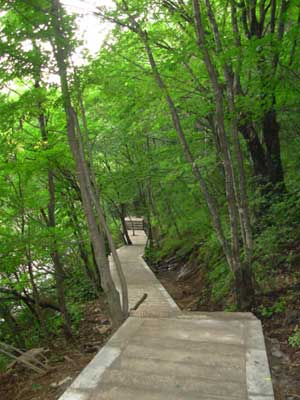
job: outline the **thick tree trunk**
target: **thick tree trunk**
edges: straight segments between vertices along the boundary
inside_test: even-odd
[[[238,309],[243,311],[247,311],[251,310],[254,304],[254,290],[252,282],[252,275],[248,265],[243,265],[234,273],[235,288],[235,292],[237,301],[237,305]]]
[[[262,145],[257,134],[257,133],[250,123],[248,124],[239,125],[239,129],[243,136],[246,142],[251,158],[253,166],[253,172],[258,184],[266,185],[269,180],[269,174],[267,165],[266,154],[265,150]]]
[[[281,159],[280,149],[279,128],[276,118],[276,112],[274,108],[275,102],[275,97],[273,96],[272,104],[262,117],[262,130],[265,148],[261,142],[258,135],[251,122],[240,124],[239,129],[242,133],[246,142],[252,160],[254,175],[259,186],[262,190],[262,194],[272,194],[275,188],[276,192],[284,190],[284,177]],[[264,26],[268,20],[271,33],[275,36],[277,23],[277,36],[279,41],[283,38],[284,30],[284,14],[290,2],[283,0],[280,2],[271,1],[269,7],[265,8],[263,2],[260,12],[260,16],[259,21],[256,17],[256,7],[255,3],[245,2],[241,5],[244,10],[244,28],[246,36],[250,39],[254,36],[261,38],[267,30]],[[264,52],[261,52],[261,57],[257,66],[260,74],[263,87],[269,82],[273,88],[273,93],[275,93],[275,85],[273,76],[275,76],[279,58],[278,49],[273,52],[273,59],[270,63],[271,70],[267,69],[267,74],[265,73],[266,69],[266,61]],[[232,27],[237,47],[241,47],[241,39],[237,15],[237,4],[231,2]],[[240,79],[240,69],[239,66],[235,77],[236,81],[236,94],[243,95]],[[270,12],[269,21],[267,17],[268,8]],[[280,3],[281,3],[280,10],[276,10]],[[242,66],[242,60],[238,61]]]
[[[238,126],[245,140],[252,160],[254,176],[260,188],[263,195],[269,195],[285,191],[284,176],[283,168],[281,159],[280,140],[279,135],[280,127],[276,117],[276,110],[269,110],[264,115],[262,119],[262,130],[265,147],[262,144],[254,127],[250,123]]]

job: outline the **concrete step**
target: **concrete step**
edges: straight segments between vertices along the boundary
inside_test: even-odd
[[[144,358],[126,357],[122,357],[114,363],[113,368],[132,372],[137,371],[147,374],[156,374],[158,373],[162,376],[168,376],[174,378],[178,377],[183,378],[190,378],[202,380],[204,379],[208,379],[212,381],[219,382],[225,381],[228,382],[233,382],[244,385],[245,381],[245,373],[244,368],[238,368],[227,365],[208,365],[205,362],[201,363],[201,359],[195,363],[188,363],[168,361],[159,359],[150,359],[148,358],[146,363]]]
[[[230,372],[239,374],[239,369],[245,370],[245,359],[242,355],[239,357],[225,355],[213,352],[214,353],[205,352],[203,356],[200,351],[194,352],[188,349],[184,350],[176,351],[176,349],[166,349],[162,347],[148,347],[145,341],[145,346],[141,345],[129,344],[124,351],[124,356],[129,357],[144,358],[148,360],[167,361],[178,363],[198,365],[205,365],[212,368],[227,368],[232,371]]]
[[[222,394],[222,396],[214,396],[202,394],[201,397],[197,394],[189,394],[188,396],[184,393],[175,393],[170,390],[166,392],[161,392],[160,388],[154,386],[151,390],[146,392],[142,389],[140,389],[129,387],[119,387],[107,385],[104,385],[88,399],[91,400],[201,400],[245,400],[245,397],[239,398],[227,397]],[[261,398],[256,400],[262,400]],[[265,400],[270,400],[266,398]]]
[[[176,319],[164,319],[150,320],[149,318],[139,331],[139,334],[145,336],[145,339],[149,337],[158,337],[167,340],[168,338],[190,340],[199,342],[218,343],[222,343],[238,345],[242,345],[245,343],[243,325],[236,321],[231,321],[225,324],[218,321],[187,321],[183,322]]]
[[[138,330],[129,342],[133,345],[141,346],[145,348],[145,349],[150,348],[157,349],[161,351],[165,350],[167,351],[176,349],[177,352],[184,351],[189,351],[192,353],[197,353],[201,357],[202,355],[204,359],[207,353],[212,354],[221,354],[225,357],[231,357],[234,359],[242,356],[244,357],[245,350],[244,346],[229,344],[201,342],[200,344],[198,341],[181,339],[172,338],[168,338],[168,340],[162,340],[158,337],[147,337],[147,339],[143,336],[142,336]]]
[[[247,394],[244,386],[237,382],[225,381],[223,380],[218,383],[212,380],[198,378],[196,379],[186,377],[161,375],[158,370],[156,374],[145,373],[134,371],[111,369],[108,374],[104,374],[100,387],[102,391],[102,385],[113,387],[125,387],[139,390],[145,393],[151,393],[154,388],[158,388],[163,393],[172,393],[180,395],[185,394],[187,399],[197,395],[224,397],[231,397],[232,400],[239,399],[246,399]],[[143,362],[147,363],[146,358]]]

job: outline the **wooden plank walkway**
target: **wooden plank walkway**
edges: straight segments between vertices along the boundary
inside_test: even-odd
[[[134,306],[144,293],[148,295],[145,301],[127,320],[76,379],[60,400],[220,400],[274,400],[273,392],[263,335],[260,322],[250,313],[215,313],[181,312],[177,306],[142,259],[146,238],[144,233],[140,231],[132,238],[134,245],[119,248],[119,254],[128,283],[130,308]]]

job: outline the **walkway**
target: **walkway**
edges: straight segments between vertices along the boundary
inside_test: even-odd
[[[263,335],[260,322],[250,313],[215,313],[181,312],[146,264],[142,259],[146,237],[142,232],[137,232],[138,236],[132,237],[134,245],[120,248],[119,254],[128,283],[130,308],[134,306],[145,292],[148,296],[142,304],[127,320],[76,379],[60,400],[222,400],[274,400]]]
[[[118,250],[118,253],[122,264],[128,287],[129,301],[129,309],[133,308],[143,295],[147,294],[146,300],[139,306],[137,311],[131,313],[132,316],[151,317],[163,317],[178,313],[179,309],[177,305],[157,279],[143,259],[144,250],[146,242],[146,237],[143,231],[135,231],[135,236],[130,235],[135,246],[124,246]],[[116,271],[115,272],[114,263],[110,261],[112,268],[114,280],[118,289],[120,287]]]

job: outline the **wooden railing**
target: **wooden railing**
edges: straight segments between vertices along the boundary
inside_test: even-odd
[[[127,230],[145,230],[145,222],[143,218],[131,217],[126,217],[125,220]]]

